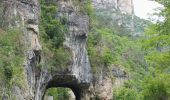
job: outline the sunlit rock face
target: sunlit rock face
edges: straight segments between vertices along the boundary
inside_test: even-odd
[[[133,8],[134,10],[133,5],[133,0],[118,0],[118,4],[117,4],[119,9],[120,9],[121,12],[127,14],[132,15],[133,13]]]
[[[117,6],[117,0],[93,0],[93,5],[95,8],[96,9],[100,10],[104,9],[102,10],[107,9],[112,8],[112,9],[115,8],[116,10]],[[110,10],[111,10],[111,9],[110,9]]]
[[[109,23],[107,24],[108,26],[106,27],[111,27],[116,28],[113,30],[117,31],[116,33],[123,35],[133,35],[134,33],[135,28],[134,25],[134,19],[133,4],[132,0],[93,0],[93,6],[95,10],[96,14],[99,18],[102,18],[104,22]],[[124,31],[125,30],[127,31]]]
[[[72,54],[72,65],[70,65],[70,68],[71,74],[75,75],[75,78],[76,76],[78,82],[85,83],[89,83],[91,79],[90,70],[90,65],[86,49],[86,42],[89,30],[89,18],[87,14],[87,12],[80,11],[80,5],[85,5],[83,1],[76,1],[78,2],[77,6],[74,2],[75,1],[70,0],[62,1],[64,0],[61,0],[57,1],[58,6],[58,10],[57,17],[63,18],[62,17],[66,18],[68,27],[68,32],[65,33],[65,37],[64,46],[70,50],[71,50]]]
[[[107,9],[111,10],[115,9],[116,11],[116,9],[121,11],[122,13],[132,15],[133,13],[133,1],[131,0],[93,0],[93,4],[96,9],[100,10],[104,9],[102,10],[106,9],[105,10]]]
[[[70,54],[72,58],[70,62],[70,63],[66,69],[67,69],[67,71],[63,73],[59,72],[61,75],[60,77],[58,74],[59,73],[54,73],[51,80],[49,82],[47,88],[50,87],[58,87],[56,86],[68,87],[72,89],[75,94],[77,100],[89,100],[90,98],[89,94],[88,93],[89,86],[91,82],[92,79],[91,70],[89,59],[87,53],[86,46],[86,42],[89,30],[89,16],[88,16],[86,11],[83,11],[82,7],[80,6],[84,6],[86,2],[86,0],[80,1],[67,0],[63,1],[64,0],[62,0],[55,1],[55,2],[58,8],[58,12],[56,13],[56,17],[59,18],[64,18],[66,19],[66,23],[68,28],[68,32],[65,33],[65,40],[63,44],[64,48],[69,50],[72,53]]]
[[[113,27],[116,32],[117,33],[121,35],[138,36],[143,36],[144,29],[149,25],[149,22],[145,20],[141,19],[134,14],[134,9],[133,0],[93,0],[93,6],[95,10],[95,12],[98,17],[102,18],[104,22],[106,22],[108,26],[106,27]]]
[[[97,100],[113,100],[113,88],[112,90],[113,86],[113,81],[111,75],[110,76],[108,75],[100,75],[97,77],[95,77],[94,87],[95,97]],[[107,74],[109,74],[108,72]]]

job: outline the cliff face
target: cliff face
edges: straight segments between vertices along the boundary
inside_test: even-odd
[[[127,14],[131,15],[135,12],[132,11],[134,10],[133,5],[133,0],[118,0],[118,4],[117,4],[119,9],[120,9],[121,12]]]
[[[149,24],[149,22],[143,19],[141,19],[134,14],[134,9],[133,0],[93,0],[93,5],[97,16],[103,19],[104,22],[107,22],[107,27],[113,27],[116,32],[117,33],[123,35],[139,36],[143,35],[144,30]]]
[[[13,92],[14,96],[17,100],[27,100],[35,98],[37,100],[40,98],[38,96],[40,89],[39,87],[41,83],[44,83],[44,80],[41,78],[47,73],[41,74],[39,74],[35,72],[37,63],[40,63],[41,53],[41,44],[40,46],[38,37],[39,33],[38,26],[39,22],[38,18],[39,14],[39,5],[38,0],[26,0],[28,1],[22,0],[5,0],[4,3],[5,8],[4,9],[4,17],[3,25],[9,28],[15,28],[19,27],[22,29],[23,33],[22,41],[26,50],[25,53],[25,61],[23,62],[24,66],[26,83],[24,84],[27,84],[27,88],[25,91],[21,90],[22,89],[18,87],[14,88]],[[12,98],[7,98],[7,100],[10,99]],[[23,94],[27,93],[26,94],[26,95]]]
[[[88,94],[88,88],[91,82],[90,64],[88,58],[86,47],[86,40],[89,29],[89,18],[86,12],[80,12],[80,5],[85,5],[86,1],[78,1],[79,5],[71,0],[62,1],[64,0],[52,1],[52,2],[56,3],[58,8],[58,12],[56,12],[56,16],[61,17],[65,17],[67,20],[68,32],[64,34],[65,38],[63,45],[63,47],[71,52],[71,56],[72,58],[65,71],[61,72],[54,70],[53,73],[48,69],[45,60],[44,62],[45,57],[41,54],[43,50],[39,41],[39,28],[39,24],[40,6],[38,0],[5,0],[4,19],[4,25],[10,28],[20,27],[23,32],[23,43],[25,47],[25,57],[24,66],[26,82],[28,85],[26,92],[19,89],[13,91],[17,92],[11,94],[18,94],[14,97],[18,100],[42,100],[45,93],[46,89],[53,87],[67,87],[72,89],[76,96],[76,100],[80,100],[78,99],[87,100],[91,98]],[[41,64],[43,66],[42,68],[36,67]],[[27,93],[27,95],[22,95],[23,92]],[[11,98],[6,98],[9,99]],[[5,100],[7,99],[2,99]]]
[[[73,3],[75,2],[70,0],[67,1],[63,1],[61,0],[57,2],[58,6],[58,11],[57,16],[61,18],[61,17],[65,17],[67,21],[69,31],[65,34],[65,38],[64,45],[65,47],[72,51],[72,64],[70,65],[71,69],[70,67],[71,74],[75,75],[76,79],[81,83],[88,83],[91,81],[90,68],[90,64],[89,62],[87,53],[86,48],[86,41],[89,30],[89,18],[86,12],[84,12],[84,13],[80,11],[80,5],[85,5],[86,1],[78,2],[81,4],[77,5]]]
[[[119,35],[133,35],[134,33],[135,28],[134,25],[134,19],[133,4],[132,0],[93,0],[93,6],[96,17],[100,19],[100,22],[104,24],[103,26],[107,29],[107,28],[112,29]],[[94,82],[93,84],[96,98],[100,100],[112,100],[113,98],[113,93],[115,89],[122,86],[125,80],[129,79],[128,78],[125,71],[122,71],[122,69],[117,68],[117,65],[116,68],[112,66],[108,67],[111,69],[107,70],[106,70],[108,66],[104,66],[104,67],[98,75],[94,77]],[[108,71],[111,70],[112,70],[112,72]],[[107,43],[106,46],[108,45]]]
[[[24,53],[25,57],[23,64],[24,74],[25,90],[17,86],[13,86],[12,95],[18,100],[42,100],[45,93],[48,88],[57,87],[66,87],[71,88],[75,95],[77,100],[87,100],[94,99],[94,96],[99,99],[104,100],[112,100],[112,89],[113,85],[111,73],[106,73],[102,72],[97,76],[92,75],[91,68],[86,47],[86,41],[88,36],[89,30],[89,17],[87,12],[83,6],[86,5],[88,0],[45,0],[46,2],[50,2],[54,3],[58,10],[55,15],[57,19],[65,18],[66,22],[66,26],[68,27],[68,31],[64,33],[64,39],[63,46],[64,50],[69,51],[71,59],[64,70],[52,69],[54,70],[48,69],[48,65],[46,60],[46,56],[43,55],[43,50],[44,50],[39,38],[41,33],[39,32],[40,20],[40,5],[39,0],[4,0],[5,9],[4,10],[3,21],[3,25],[9,28],[20,28],[22,32],[22,43],[25,49]],[[131,0],[93,0],[93,6],[98,16],[109,18],[108,26],[113,27],[118,26],[122,28],[126,28],[129,32],[129,33],[133,31],[133,23],[131,23],[133,19],[133,4]],[[3,94],[2,100],[10,100],[11,98]],[[120,71],[117,68],[115,72]],[[129,16],[125,18],[124,15]],[[122,34],[126,32],[121,32]],[[41,67],[38,66],[41,65]]]
[[[103,9],[104,10],[111,10],[109,11],[114,10],[120,10],[121,12],[122,13],[132,15],[133,13],[133,1],[131,0],[93,0],[93,4],[95,8],[99,10]]]
[[[108,27],[114,27],[117,34],[118,33],[122,35],[132,35],[136,32],[133,31],[135,30],[134,23],[134,19],[133,4],[132,0],[93,0],[93,5],[97,16],[103,19],[103,21],[108,23]],[[125,30],[127,31],[124,31]]]
[[[72,62],[66,67],[67,71],[62,72],[64,73],[58,72],[54,73],[51,80],[49,82],[47,88],[54,87],[59,87],[59,86],[63,87],[67,87],[72,89],[76,96],[76,98],[77,100],[81,99],[82,100],[86,100],[90,99],[90,96],[88,94],[88,89],[92,79],[90,65],[86,49],[86,40],[88,35],[89,29],[89,16],[88,16],[86,11],[82,11],[81,8],[82,5],[86,5],[86,0],[84,1],[77,1],[67,0],[65,1],[61,0],[57,0],[59,1],[54,1],[52,2],[56,3],[58,8],[58,12],[56,14],[57,18],[63,18],[63,16],[66,20],[67,21],[66,24],[68,28],[68,32],[65,33],[65,40],[63,44],[64,48],[70,50],[71,52],[71,56],[72,58],[70,62]]]

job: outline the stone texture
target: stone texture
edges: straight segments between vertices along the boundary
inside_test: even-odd
[[[109,9],[111,10],[116,9],[121,11],[121,13],[132,15],[133,13],[133,1],[131,0],[93,0],[93,5],[96,9],[100,10]]]
[[[113,89],[112,91],[113,86],[113,82],[112,78],[106,75],[102,78],[102,80],[97,81],[94,86],[95,92],[95,96],[97,100],[113,100]]]
[[[71,91],[69,91],[69,100],[75,100],[76,99],[74,93]]]
[[[73,64],[71,66],[71,74],[75,75],[79,82],[85,83],[89,83],[91,79],[90,72],[90,64],[89,62],[87,53],[86,48],[86,40],[89,29],[89,18],[87,14],[81,13],[80,14],[80,10],[79,6],[81,5],[75,5],[72,0],[68,0],[64,1],[63,0],[59,0],[57,3],[59,8],[58,8],[59,10],[57,16],[60,17],[65,17],[67,20],[69,32],[65,34],[65,38],[64,45],[72,51],[73,61],[72,60]],[[81,1],[80,3],[82,3]]]
[[[5,4],[4,17],[3,25],[10,27],[21,27],[23,32],[23,43],[25,46],[26,51],[25,54],[25,59],[24,64],[26,85],[27,89],[22,91],[19,87],[13,87],[13,93],[17,100],[42,100],[45,93],[46,89],[53,87],[66,87],[71,88],[75,95],[77,100],[93,100],[95,96],[102,100],[112,100],[112,87],[113,85],[111,76],[106,73],[99,74],[97,77],[92,77],[90,64],[86,48],[86,42],[89,30],[89,17],[86,12],[81,12],[81,6],[86,4],[86,0],[79,0],[77,5],[73,0],[51,0],[48,2],[55,2],[58,8],[58,12],[56,12],[56,18],[60,18],[65,17],[67,20],[68,32],[64,33],[65,39],[63,45],[65,48],[70,50],[72,59],[70,64],[67,66],[66,71],[60,71],[56,70],[52,74],[47,68],[48,65],[44,64],[45,63],[43,59],[46,58],[41,54],[42,50],[43,50],[39,41],[39,27],[38,29],[39,22],[39,18],[40,8],[38,0],[5,0]],[[115,0],[94,0],[93,4],[96,9],[111,9],[107,7],[115,8],[111,11],[116,11],[121,8],[122,14],[123,11],[130,14],[130,8],[126,11],[124,6],[120,6],[120,3]],[[43,64],[43,66],[41,69],[36,66],[39,64]],[[2,100],[6,100],[7,97],[4,95]]]
[[[91,82],[92,78],[91,74],[91,70],[89,61],[86,48],[86,42],[89,29],[89,18],[87,14],[80,11],[80,5],[84,5],[85,1],[76,1],[76,3],[72,0],[68,0],[62,1],[64,0],[57,0],[59,1],[55,1],[57,5],[58,9],[57,15],[56,13],[57,18],[66,18],[67,22],[68,30],[69,31],[65,33],[65,40],[63,44],[65,48],[69,49],[71,52],[72,59],[70,65],[68,65],[67,70],[69,71],[65,72],[64,71],[65,75],[62,75],[62,73],[55,73],[52,78],[48,84],[47,88],[50,87],[57,87],[59,86],[71,88],[75,94],[77,100],[81,99],[82,100],[89,100],[90,98],[86,93],[86,92],[88,89],[89,85]],[[64,79],[62,78],[63,76],[64,78]]]
[[[45,63],[44,58],[41,53],[42,49],[41,45],[39,42],[39,31],[38,27],[39,21],[40,6],[39,5],[38,0],[5,0],[4,20],[3,24],[8,27],[22,27],[23,35],[23,43],[25,46],[26,51],[25,54],[25,59],[24,64],[26,84],[29,86],[25,92],[17,87],[14,87],[14,95],[17,100],[42,100],[46,90],[51,87],[66,87],[71,88],[76,95],[76,100],[89,100],[90,98],[88,94],[89,88],[91,81],[90,65],[86,49],[86,41],[89,29],[89,18],[86,12],[80,12],[80,5],[75,5],[72,0],[68,0],[62,1],[64,0],[51,1],[56,3],[59,10],[58,10],[57,14],[58,18],[65,17],[67,21],[69,31],[65,35],[65,40],[63,44],[66,48],[70,50],[72,55],[72,59],[71,63],[67,67],[68,71],[60,72],[56,70],[52,73],[43,65],[44,67],[38,69],[37,65]],[[77,1],[84,6],[85,1]],[[26,97],[23,92],[27,93]]]
[[[36,65],[40,63],[41,53],[42,48],[41,47],[38,36],[39,34],[38,26],[39,22],[39,12],[40,12],[38,0],[5,0],[4,2],[5,7],[4,12],[4,23],[3,21],[4,26],[6,26],[12,28],[19,27],[22,29],[23,33],[23,43],[25,47],[26,50],[25,55],[24,67],[25,71],[25,75],[26,83],[23,83],[28,85],[25,91],[22,90],[17,87],[14,87],[14,95],[17,100],[31,100],[29,99],[36,100],[42,100],[43,94],[44,96],[45,87],[41,87],[44,86],[46,86],[45,85],[49,76],[47,75],[48,71],[44,69],[37,71]],[[24,95],[25,92],[28,95]]]
[[[95,10],[97,16],[104,18],[102,19],[108,22],[107,23],[108,27],[114,27],[116,32],[117,33],[123,35],[121,34],[126,35],[131,35],[135,34],[134,29],[135,31],[134,23],[134,19],[133,4],[132,0],[93,0],[93,6]],[[122,31],[125,30],[127,31]]]
[[[118,1],[118,5],[117,3],[119,9],[120,9],[121,12],[127,14],[132,15],[134,13],[133,10],[134,9],[133,6],[133,0],[116,0]]]
[[[127,72],[121,67],[117,65],[118,66],[112,66],[112,73],[115,78],[113,88],[118,88],[124,85],[124,82],[129,79],[129,76]]]

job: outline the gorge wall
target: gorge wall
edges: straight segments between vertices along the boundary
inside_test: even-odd
[[[149,22],[143,19],[138,18],[140,17],[135,16],[134,9],[133,0],[93,0],[93,5],[97,16],[101,17],[103,20],[104,21],[108,23],[107,25],[109,25],[106,27],[113,27],[116,32],[117,33],[122,35],[139,36],[143,35],[143,32],[146,26],[148,26]],[[125,30],[127,31],[124,31]]]
[[[101,9],[99,10],[103,9],[104,11],[104,9],[115,10],[119,10],[123,13],[131,15],[134,13],[133,10],[133,0],[93,0],[93,4],[96,9]]]
[[[40,31],[39,33],[39,28],[40,4],[38,0],[6,0],[2,2],[5,4],[4,10],[4,14],[3,19],[4,17],[3,25],[9,28],[14,28],[18,27],[21,28],[23,37],[22,38],[23,45],[25,46],[25,58],[23,67],[25,71],[25,80],[27,88],[23,91],[20,87],[14,86],[13,85],[14,89],[11,94],[18,100],[42,100],[45,93],[46,89],[53,87],[66,87],[71,88],[76,95],[77,100],[83,99],[81,100],[88,100],[90,97],[84,92],[88,92],[88,88],[92,79],[90,71],[90,65],[86,49],[86,40],[89,29],[89,18],[86,12],[80,12],[80,5],[85,5],[86,1],[77,1],[79,4],[75,5],[74,1],[70,0],[62,1],[64,0],[53,1],[59,9],[56,13],[58,17],[64,17],[67,19],[67,23],[69,31],[64,34],[65,40],[63,44],[64,48],[71,52],[71,58],[67,67],[64,71],[59,71],[54,68],[53,73],[47,68],[45,57],[43,55],[43,48],[40,43],[39,37]],[[3,100],[11,100],[12,96],[10,96],[3,94],[2,96]],[[37,66],[41,64],[41,69]]]
[[[2,25],[8,28],[19,28],[22,32],[22,45],[24,48],[24,56],[23,69],[24,74],[23,78],[24,82],[23,86],[12,85],[10,93],[4,92],[1,94],[2,100],[43,100],[44,94],[48,88],[57,87],[66,87],[72,89],[76,97],[76,100],[89,100],[97,98],[101,100],[112,100],[112,91],[113,84],[112,73],[103,73],[97,76],[93,75],[91,70],[91,66],[86,48],[86,43],[89,31],[90,21],[88,13],[86,9],[87,1],[89,0],[81,0],[77,1],[69,0],[50,0],[52,1],[44,0],[48,3],[53,3],[57,7],[56,18],[60,19],[64,17],[66,20],[66,24],[68,28],[68,31],[64,33],[64,38],[63,47],[68,53],[70,57],[66,67],[62,70],[54,67],[52,71],[49,68],[50,65],[47,64],[49,60],[47,60],[43,53],[44,49],[43,45],[40,39],[40,34],[43,34],[39,31],[40,27],[40,5],[41,7],[39,0],[5,0],[0,2],[4,4],[4,9],[3,20]],[[93,0],[92,4],[96,12],[107,17],[108,16],[119,26],[123,25],[132,32],[131,27],[133,27],[133,11],[133,4],[131,0]],[[130,21],[124,23],[124,18],[121,14],[126,14],[130,17]],[[5,84],[1,85],[6,87]],[[109,24],[115,24],[114,22]]]

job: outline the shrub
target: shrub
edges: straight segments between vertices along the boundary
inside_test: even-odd
[[[122,89],[118,90],[114,98],[116,99],[114,100],[139,100],[139,97],[137,91],[131,88],[120,88]]]
[[[16,29],[18,28],[14,29],[9,29],[5,31],[0,31],[1,36],[0,39],[0,63],[1,69],[3,74],[0,74],[0,77],[3,78],[4,81],[5,79],[7,84],[6,84],[9,89],[10,91],[10,87],[8,87],[14,85],[20,87],[25,88],[23,80],[24,78],[23,60],[24,58],[24,48],[21,42],[21,33],[20,29]]]
[[[151,77],[147,78],[144,82],[142,94],[143,96],[143,100],[169,100],[170,98],[170,87],[169,83],[170,83],[169,75],[167,74],[163,74],[155,77]]]
[[[69,99],[69,95],[68,91],[72,91],[70,89],[66,88],[51,88],[47,90],[46,95],[47,96],[53,96],[54,100],[68,100]]]

